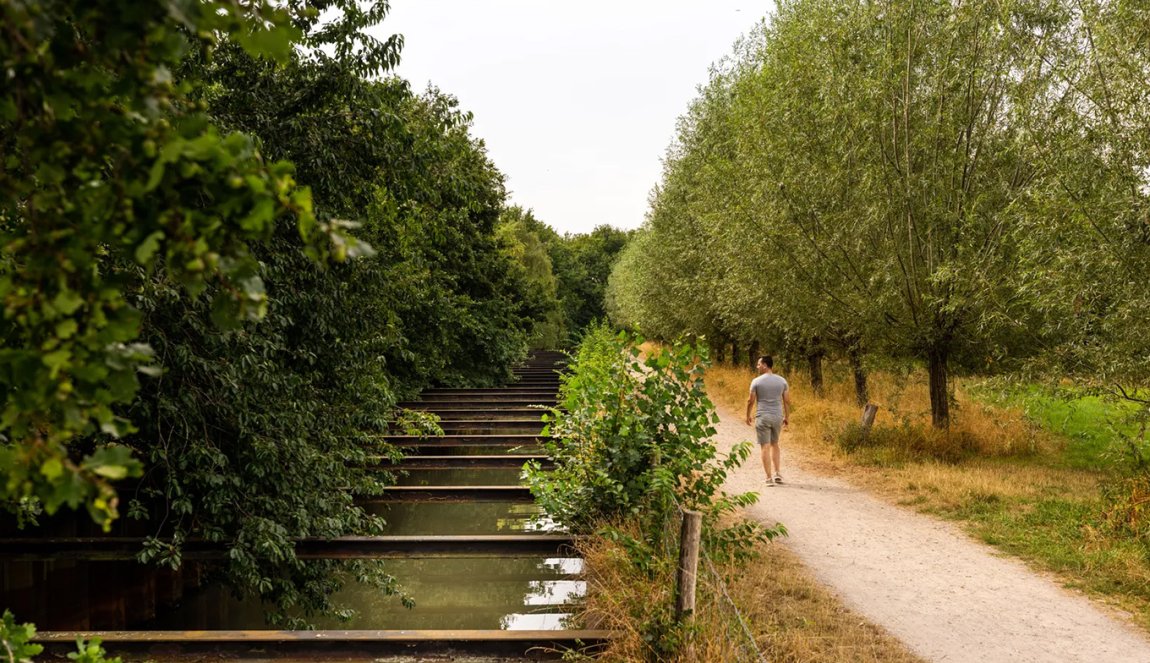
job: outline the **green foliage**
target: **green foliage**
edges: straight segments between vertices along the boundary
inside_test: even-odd
[[[6,663],[30,663],[44,650],[42,645],[30,642],[35,637],[36,629],[32,623],[16,624],[14,615],[6,608],[0,616],[0,659]],[[77,651],[67,654],[68,659],[81,663],[122,663],[119,657],[107,658],[99,638],[93,638],[89,641],[77,640]]]
[[[726,530],[719,525],[719,518],[757,500],[755,493],[728,495],[720,490],[728,472],[748,458],[750,443],[739,444],[728,457],[719,457],[711,442],[717,417],[704,389],[702,377],[708,362],[704,350],[688,344],[677,344],[661,353],[641,358],[637,346],[642,340],[601,325],[590,329],[562,381],[561,407],[547,416],[549,432],[556,438],[545,445],[557,467],[545,472],[536,464],[528,466],[527,481],[545,511],[575,531],[586,531],[611,521],[636,520],[646,539],[625,542],[637,564],[655,564],[663,533],[680,508],[700,510],[704,515],[704,540],[714,556],[739,555],[753,540],[772,537],[778,532],[744,524]]]
[[[726,526],[724,517],[758,500],[755,493],[728,495],[721,490],[728,473],[749,458],[750,442],[741,443],[727,457],[720,457],[711,442],[717,417],[704,389],[703,375],[708,365],[705,349],[681,342],[643,358],[638,348],[643,339],[625,332],[617,334],[603,323],[590,327],[561,382],[561,407],[547,415],[548,430],[555,439],[544,444],[556,467],[546,472],[535,462],[526,467],[527,483],[546,513],[574,531],[592,531],[614,542],[626,555],[626,565],[650,582],[673,577],[677,560],[680,511],[688,508],[702,513],[702,545],[707,557],[717,560],[747,559],[753,544],[787,533],[782,524],[769,528],[745,520]],[[675,620],[670,603],[643,604],[631,606],[647,650],[654,660],[664,660],[678,652],[691,635],[691,626]]]
[[[536,218],[532,211],[513,205],[504,212],[505,223],[514,229],[524,247],[515,251],[522,256],[525,268],[542,290],[541,300],[546,306],[545,322],[537,331],[541,338],[555,343],[543,343],[547,347],[565,347],[571,344],[595,321],[607,318],[607,284],[614,264],[634,233],[602,225],[587,234],[559,234]],[[540,265],[543,256],[537,256],[536,241],[545,246],[548,268],[552,274],[557,302],[553,302],[549,284]]]
[[[0,643],[3,647],[3,660],[9,663],[29,663],[44,650],[41,645],[29,642],[35,635],[36,630],[34,625],[29,623],[22,624],[16,624],[14,615],[6,608],[0,618]]]
[[[1004,371],[1035,357],[1046,367],[1140,385],[1150,376],[1150,339],[1145,334],[1146,289],[1141,286],[1150,258],[1146,233],[1150,122],[1146,87],[1138,75],[1150,60],[1150,37],[1130,25],[1145,25],[1146,9],[1137,3],[1086,2],[918,3],[791,0],[742,42],[716,70],[682,119],[644,228],[617,265],[609,294],[614,319],[667,339],[683,334],[759,342],[790,354],[817,354],[823,347],[855,357],[861,351],[929,364],[933,420],[941,428],[948,424],[950,371]]]
[[[633,233],[601,224],[587,234],[567,234],[550,243],[549,248],[552,258],[568,329],[571,335],[580,334],[597,320],[605,320],[607,316],[607,287],[611,270]]]
[[[378,565],[297,559],[294,538],[378,534],[385,523],[356,505],[355,496],[378,494],[393,476],[370,467],[373,458],[399,455],[382,437],[390,430],[435,430],[434,422],[394,411],[396,403],[432,383],[489,384],[504,378],[512,361],[522,356],[531,316],[495,229],[505,194],[501,177],[469,130],[469,119],[452,98],[435,91],[416,97],[402,80],[367,81],[344,57],[293,57],[279,66],[253,57],[234,44],[221,46],[211,62],[187,61],[182,71],[203,81],[199,95],[218,124],[255,136],[265,154],[294,162],[299,180],[310,184],[316,218],[331,226],[350,227],[376,251],[349,263],[314,269],[297,235],[283,225],[255,251],[271,309],[264,319],[221,331],[213,321],[209,296],[189,300],[162,279],[150,279],[140,295],[144,333],[167,370],[162,378],[150,383],[130,409],[141,430],[127,440],[148,459],[150,472],[139,496],[156,535],[141,557],[154,563],[179,563],[181,542],[198,536],[232,547],[221,576],[238,595],[258,594],[272,610],[272,623],[298,627],[313,613],[339,614],[328,598],[346,577],[362,577],[392,594],[397,585]]]
[[[436,90],[415,96],[403,80],[379,78],[398,61],[401,38],[375,39],[370,30],[386,16],[389,4],[342,0],[263,2],[26,3],[0,0],[0,64],[14,74],[0,99],[0,234],[0,294],[5,304],[0,370],[3,500],[23,517],[84,503],[107,528],[118,511],[111,481],[146,471],[128,506],[153,534],[139,555],[142,561],[177,566],[186,540],[200,537],[229,546],[221,576],[237,594],[259,594],[279,625],[305,626],[308,615],[337,611],[328,598],[345,577],[359,577],[393,593],[396,583],[376,565],[297,559],[296,538],[377,534],[384,522],[355,505],[355,495],[377,494],[392,477],[369,467],[372,458],[397,456],[381,435],[395,429],[435,430],[434,422],[395,412],[395,404],[431,384],[483,385],[506,379],[537,313],[496,229],[506,194],[502,180],[454,99]]]
[[[505,249],[521,279],[526,283],[526,306],[531,318],[540,321],[535,327],[529,342],[534,348],[557,348],[565,346],[567,338],[565,320],[558,296],[557,281],[550,256],[540,234],[550,230],[534,219],[533,214],[513,205],[504,211],[499,230]]]
[[[49,513],[82,504],[106,527],[117,515],[118,500],[108,481],[139,474],[139,464],[109,446],[134,428],[115,408],[135,396],[138,373],[157,374],[152,350],[137,342],[142,317],[131,296],[148,277],[163,279],[193,298],[211,287],[216,321],[223,325],[261,318],[267,307],[266,291],[250,246],[270,237],[277,223],[290,222],[311,258],[343,257],[359,245],[313,215],[310,192],[295,185],[290,164],[266,162],[247,135],[221,132],[190,98],[196,81],[175,79],[173,73],[190,53],[207,60],[221,39],[233,38],[253,57],[287,58],[300,34],[283,9],[269,2],[122,3],[118,2],[0,2],[0,62],[9,74],[0,103],[0,151],[6,159],[0,173],[0,298],[4,303],[0,381],[4,407],[0,418],[5,474],[0,497],[9,502],[35,497]],[[92,442],[72,444],[80,436]]]
[[[119,657],[106,658],[106,652],[101,646],[101,639],[94,637],[89,641],[77,640],[77,651],[67,655],[67,658],[78,663],[122,663]]]

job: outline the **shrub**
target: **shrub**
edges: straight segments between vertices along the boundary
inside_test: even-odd
[[[683,342],[644,357],[639,348],[644,340],[628,333],[615,334],[607,326],[597,326],[588,331],[561,384],[561,406],[546,416],[552,439],[544,445],[555,462],[555,470],[543,471],[537,462],[527,466],[527,480],[537,500],[550,515],[576,532],[596,532],[625,554],[627,563],[648,579],[673,578],[677,552],[677,523],[680,509],[693,509],[703,513],[702,543],[705,554],[719,560],[746,559],[754,543],[786,533],[781,525],[771,528],[745,521],[727,524],[724,516],[757,500],[756,493],[729,495],[721,491],[726,475],[749,457],[750,443],[738,444],[727,457],[720,457],[711,441],[718,418],[704,389],[703,376],[709,363],[704,349]],[[649,654],[660,661],[679,649],[690,637],[690,627],[672,620],[669,601],[651,601],[627,610]]]

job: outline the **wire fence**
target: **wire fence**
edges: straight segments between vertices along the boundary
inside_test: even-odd
[[[707,591],[697,594],[709,601],[709,607],[722,611],[726,616],[722,621],[727,625],[730,642],[735,643],[739,656],[735,663],[768,663],[768,658],[760,648],[744,614],[732,598],[726,581],[715,565],[705,546],[700,545],[700,558],[707,573],[696,573],[697,582],[704,585]],[[664,552],[670,559],[677,559],[681,543],[677,528],[668,527],[664,538]],[[681,521],[686,510],[675,498],[676,513]],[[700,612],[696,606],[696,615]]]

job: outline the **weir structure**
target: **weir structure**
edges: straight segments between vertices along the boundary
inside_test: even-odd
[[[567,649],[592,650],[610,638],[609,632],[571,627],[563,612],[582,594],[581,560],[574,556],[573,538],[535,509],[530,493],[519,481],[519,470],[527,461],[550,462],[541,449],[544,408],[556,405],[562,354],[536,350],[525,364],[514,369],[515,382],[499,389],[430,389],[402,407],[438,414],[444,436],[387,435],[387,440],[406,451],[402,462],[379,466],[402,477],[385,495],[359,500],[364,507],[383,516],[389,523],[388,535],[299,541],[296,554],[307,559],[380,559],[401,584],[412,584],[416,609],[401,613],[396,599],[354,589],[347,596],[364,615],[345,629],[327,623],[310,632],[261,629],[261,610],[201,586],[203,566],[227,554],[224,545],[192,540],[183,544],[184,565],[178,572],[140,565],[134,561],[144,541],[140,536],[85,536],[83,527],[38,537],[0,536],[0,596],[21,620],[41,621],[37,640],[56,655],[73,649],[76,638],[100,637],[110,654],[164,661],[212,654],[237,659],[254,658],[374,660],[393,655],[495,655],[520,659],[558,658]],[[487,596],[492,605],[478,605]]]

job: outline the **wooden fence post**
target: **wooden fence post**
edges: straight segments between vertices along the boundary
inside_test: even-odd
[[[679,562],[678,566],[675,614],[677,621],[681,622],[692,618],[695,607],[696,584],[699,556],[701,529],[701,512],[684,510],[681,532]]]
[[[861,420],[862,434],[864,438],[868,435],[873,425],[873,423],[877,413],[877,405],[869,403],[864,406]]]

